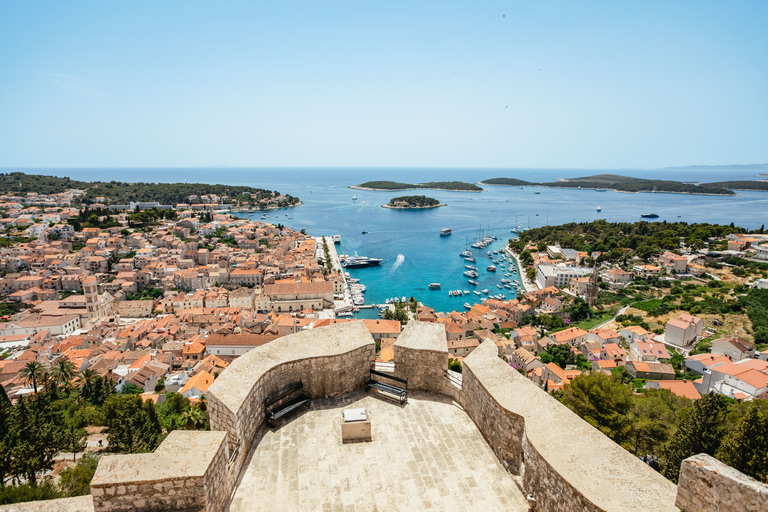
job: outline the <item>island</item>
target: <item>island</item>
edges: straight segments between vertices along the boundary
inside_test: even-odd
[[[445,182],[432,182],[411,184],[388,181],[370,181],[362,184],[350,186],[350,189],[384,191],[422,189],[444,190],[455,191],[483,192],[483,189],[475,184],[457,181]]]
[[[708,184],[704,183],[700,184],[685,183],[669,180],[661,180],[637,178],[611,174],[601,174],[592,176],[564,179],[553,182],[536,183],[510,178],[496,178],[482,181],[481,184],[488,185],[517,186],[532,186],[562,188],[570,188],[600,190],[609,190],[625,192],[647,192],[680,193],[706,195],[735,195],[734,191],[717,183]]]
[[[427,197],[423,195],[418,195],[416,196],[405,196],[392,198],[388,204],[382,205],[383,208],[398,209],[427,209],[440,207],[446,205],[433,198]]]
[[[70,191],[71,205],[94,204],[113,205],[135,203],[157,203],[161,205],[226,203],[233,207],[263,210],[301,205],[299,198],[260,188],[217,184],[189,183],[134,183],[115,181],[103,182],[99,181],[93,182],[73,180],[67,177],[29,174],[18,172],[0,173],[0,193],[11,196],[24,196],[28,203],[31,197],[40,197],[42,202],[43,196],[63,195],[65,191]]]

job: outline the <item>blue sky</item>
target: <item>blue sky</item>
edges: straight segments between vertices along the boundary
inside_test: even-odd
[[[649,168],[670,166],[765,163],[768,159],[768,1],[691,1],[383,2],[261,2],[245,1],[27,2],[0,0],[0,167],[370,166],[598,168]]]

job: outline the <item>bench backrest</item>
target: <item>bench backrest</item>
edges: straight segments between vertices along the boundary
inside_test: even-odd
[[[384,378],[390,379],[403,384],[407,390],[407,378],[402,378],[383,372],[377,371],[372,369],[370,372],[371,373],[371,377],[376,376]]]
[[[279,391],[271,397],[268,397],[265,401],[265,408],[269,407],[280,401],[286,397],[300,390],[303,390],[303,385],[302,381],[298,381],[291,384]]]

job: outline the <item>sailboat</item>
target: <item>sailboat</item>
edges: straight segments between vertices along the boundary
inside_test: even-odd
[[[352,200],[357,200],[357,198],[355,194],[353,194]]]

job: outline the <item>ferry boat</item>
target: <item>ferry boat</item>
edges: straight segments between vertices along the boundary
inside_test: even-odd
[[[332,239],[334,243],[335,244],[339,244],[341,243],[341,239],[340,235],[336,234],[337,235],[333,235]]]
[[[445,236],[450,235],[452,230],[449,228],[445,228],[440,231],[440,236]]]
[[[644,214],[640,214],[641,218],[658,218],[659,216],[658,214],[652,213],[646,213]]]
[[[341,261],[341,265],[345,268],[360,268],[372,266],[378,266],[383,260],[381,259],[365,257],[366,256],[358,256],[356,252],[355,255],[347,257]]]
[[[441,283],[429,283],[429,288],[432,289],[440,289],[441,285]]]

